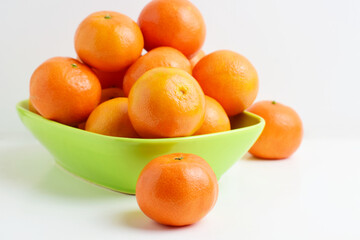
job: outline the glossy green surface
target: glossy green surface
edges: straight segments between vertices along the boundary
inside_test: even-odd
[[[265,124],[263,119],[256,115],[246,112],[232,118],[231,123],[233,130],[219,133],[188,137],[155,139],[125,138],[113,137],[96,134],[48,120],[28,110],[28,100],[17,103],[17,111],[23,123],[33,134],[50,152],[61,166],[73,173],[96,184],[121,192],[134,194],[137,178],[144,166],[154,158],[166,154],[180,152],[197,154],[205,159],[212,167],[218,179],[239,159],[246,153],[256,140],[263,129]]]

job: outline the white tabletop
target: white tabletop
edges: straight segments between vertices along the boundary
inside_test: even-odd
[[[214,209],[200,222],[191,226],[179,228],[166,227],[158,224],[149,219],[139,210],[134,196],[113,192],[91,184],[70,174],[56,165],[51,155],[29,134],[0,136],[0,239],[183,239],[277,239],[360,239],[360,139],[305,139],[299,151],[289,159],[276,161],[253,160],[249,154],[239,161],[219,180],[220,189],[218,201]]]

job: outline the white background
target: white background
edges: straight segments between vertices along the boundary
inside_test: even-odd
[[[79,180],[57,168],[46,151],[23,127],[15,112],[15,103],[28,97],[28,88],[30,76],[36,67],[48,58],[55,56],[74,56],[73,36],[79,22],[93,11],[112,10],[126,14],[135,20],[147,1],[114,0],[10,1],[0,0],[0,6],[0,166],[0,225],[0,239],[9,239],[24,236],[34,239],[54,237],[71,236],[81,239],[86,233],[98,240],[103,235],[128,239],[132,237],[183,238],[194,236],[208,239],[221,237],[223,232],[228,239],[233,233],[244,239],[305,239],[315,238],[360,239],[360,233],[356,230],[360,223],[360,164],[360,99],[360,1],[356,0],[221,0],[192,0],[204,16],[207,26],[207,37],[203,48],[207,53],[220,49],[229,49],[243,54],[254,64],[260,76],[260,88],[258,99],[276,100],[292,107],[299,113],[304,122],[305,138],[303,145],[293,157],[285,161],[275,162],[251,161],[249,156],[235,165],[220,181],[219,203],[206,219],[195,226],[176,230],[155,225],[139,212],[133,197],[107,191]]]

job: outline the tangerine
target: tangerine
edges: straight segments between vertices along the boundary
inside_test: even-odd
[[[215,174],[210,166],[205,160],[195,154],[175,153],[158,157],[149,162],[144,168],[140,174],[136,186],[136,199],[141,210],[150,218],[162,224],[176,226],[182,226],[192,224],[198,221],[206,215],[214,206],[217,200],[218,192],[218,184]]]
[[[298,114],[290,107],[274,101],[261,101],[256,103],[246,110],[262,117],[265,121],[266,125],[262,133],[259,138],[249,151],[253,155],[259,158],[268,159],[283,159],[292,155],[300,145],[303,135],[303,129],[302,122]]]
[[[135,131],[129,119],[128,112],[128,99],[121,97],[119,98],[115,98],[102,103],[91,113],[85,125],[85,130],[88,131],[100,134],[119,137],[138,137],[138,135]]]
[[[34,72],[31,77],[30,84],[30,101],[38,112],[45,118],[57,121],[64,124],[71,125],[76,125],[86,119],[92,111],[99,103],[101,95],[101,87],[98,79],[89,67],[73,58],[59,57],[54,57],[41,64]]]
[[[201,127],[196,132],[194,135],[199,135],[220,132],[224,131],[228,131],[231,129],[230,122],[230,121],[225,111],[221,105],[214,99],[210,97],[206,96],[205,97],[205,116],[204,121]]]
[[[193,70],[193,75],[202,88],[205,94],[213,98],[219,102],[225,110],[228,116],[233,116],[243,111],[251,105],[257,96],[258,90],[258,76],[256,71],[252,64],[243,56],[235,52],[227,50],[219,50],[221,51],[216,51],[202,58],[196,65]]]
[[[205,56],[205,52],[202,50],[198,51],[194,56],[192,56],[189,60],[191,64],[192,68],[193,69],[198,62]]]
[[[148,51],[154,48],[162,46],[167,46],[175,48],[182,52],[185,56],[190,57],[198,51],[200,50],[205,40],[206,30],[204,20],[200,12],[190,1],[184,0],[153,0],[144,7],[138,19],[138,23],[144,37],[145,49]]]
[[[204,121],[205,109],[205,96],[199,85],[191,75],[181,69],[160,67],[148,71],[139,78],[131,89],[129,96],[129,113],[130,119],[135,129],[140,136],[148,138],[189,136],[198,130]]]
[[[124,92],[119,88],[106,88],[101,90],[101,96],[100,103],[107,101],[111,99],[121,97],[125,97]]]
[[[99,11],[91,14],[80,23],[75,34],[75,50],[81,60],[88,65],[101,71],[110,72],[115,72],[123,70],[134,62],[141,54],[144,44],[143,36],[139,27],[132,19],[125,15],[114,11]]]
[[[148,52],[144,55],[139,58],[135,63],[130,66],[126,73],[124,77],[123,86],[124,93],[128,96],[131,88],[138,78],[147,71],[154,68],[159,67],[172,67],[182,69],[187,72],[191,74],[191,65],[188,59],[179,51],[173,48],[169,47],[160,47],[153,49]]]

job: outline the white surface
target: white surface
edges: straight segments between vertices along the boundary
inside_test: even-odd
[[[260,239],[278,240],[299,239],[360,239],[360,160],[360,140],[328,139],[305,140],[300,149],[292,158],[286,160],[270,161],[252,160],[250,156],[238,161],[223,177],[219,183],[220,190],[218,201],[214,209],[200,222],[191,226],[180,228],[165,227],[154,222],[141,213],[137,205],[135,197],[110,191],[91,184],[70,174],[56,165],[48,152],[29,135],[5,136],[0,139],[0,239],[183,239]]]
[[[207,53],[220,49],[231,49],[240,53],[249,58],[258,71],[260,79],[260,90],[258,99],[273,99],[293,107],[298,111],[304,122],[306,136],[315,137],[335,136],[339,137],[356,137],[360,135],[360,110],[359,91],[360,85],[358,70],[360,61],[360,0],[279,0],[275,1],[261,0],[192,0],[204,16],[207,26],[207,36],[204,48]],[[37,0],[30,1],[20,0],[9,1],[1,0],[0,5],[2,12],[0,16],[0,82],[0,107],[2,116],[8,116],[0,118],[0,133],[4,132],[25,131],[15,113],[14,106],[18,101],[27,98],[29,79],[35,68],[48,58],[55,56],[75,56],[73,44],[73,36],[80,21],[92,12],[102,10],[112,10],[121,12],[136,20],[142,8],[148,1],[144,0],[133,1],[125,0],[63,0],[59,1]]]

